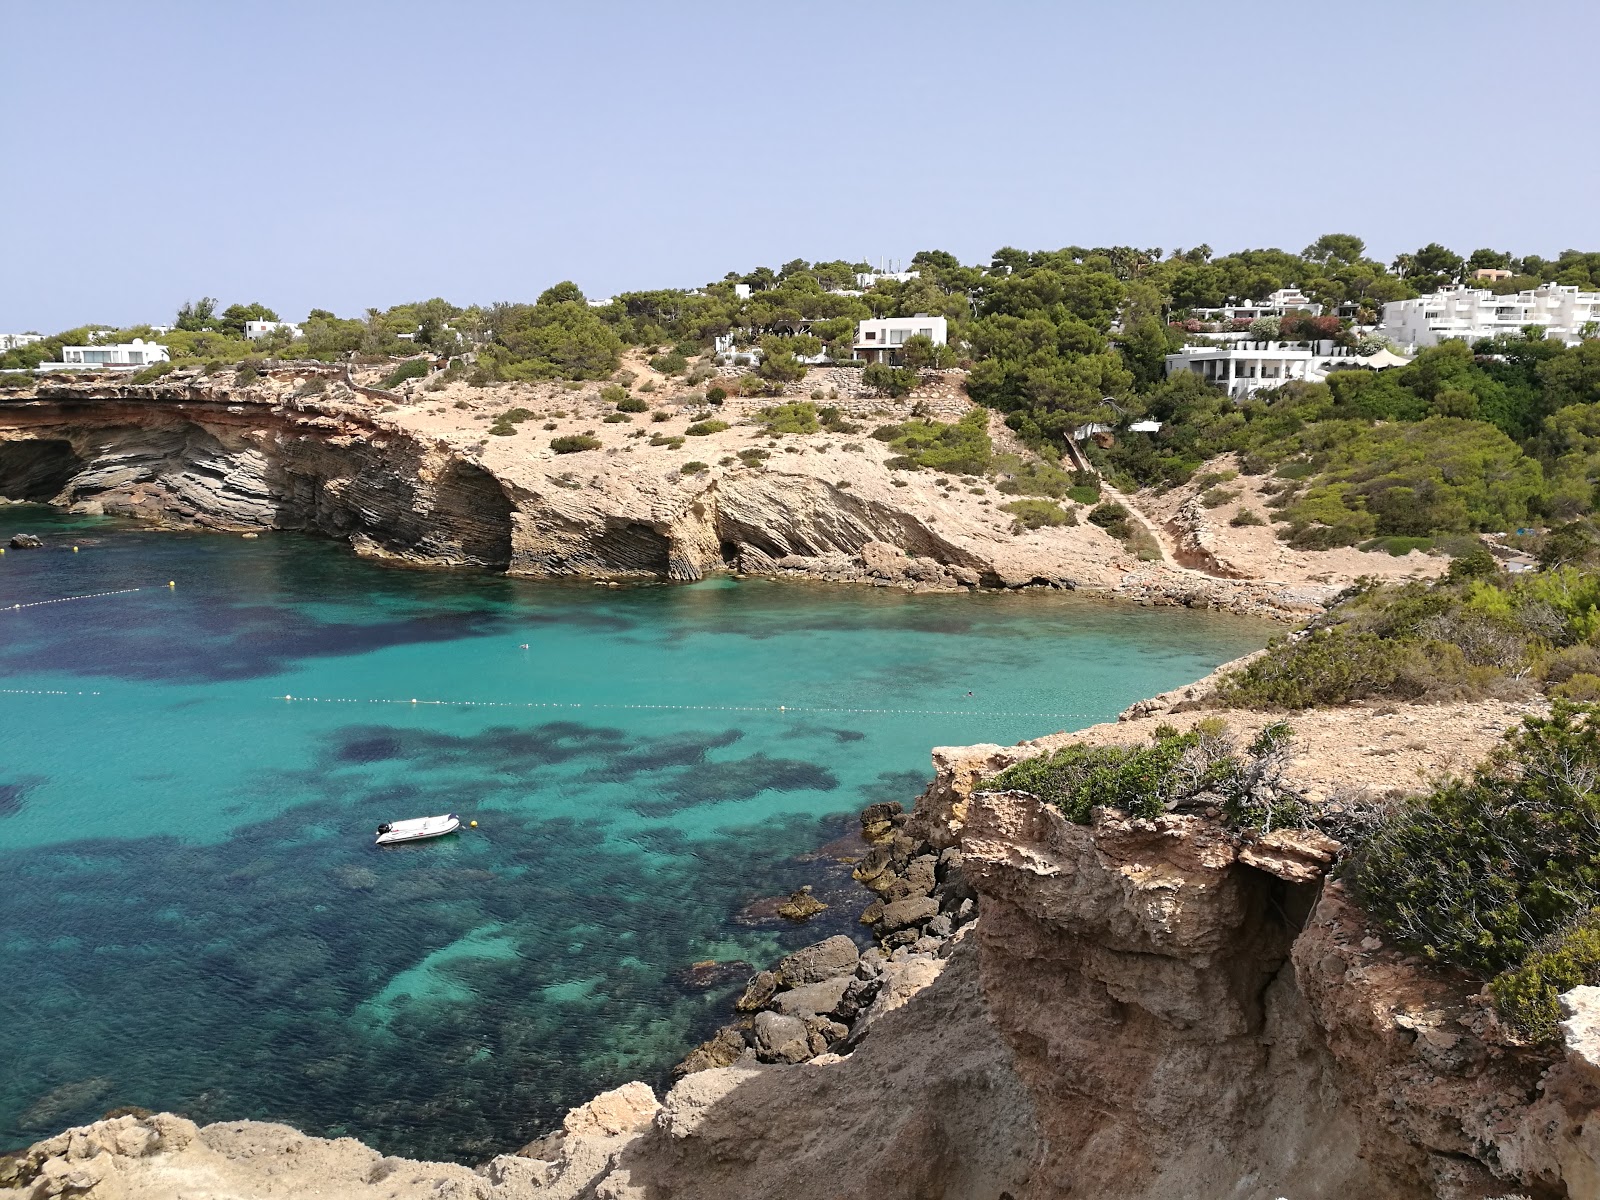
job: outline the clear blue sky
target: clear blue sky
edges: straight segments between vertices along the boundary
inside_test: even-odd
[[[0,331],[167,319],[186,297],[263,301],[293,319],[315,305],[346,314],[439,294],[459,303],[531,298],[552,282],[572,277],[592,296],[638,287],[685,286],[794,258],[907,259],[920,248],[944,248],[973,263],[1002,245],[1279,246],[1296,251],[1324,231],[1356,232],[1383,258],[1435,238],[1464,253],[1483,244],[1520,253],[1600,248],[1600,168],[1593,49],[1600,41],[1600,3],[1566,0],[1520,5],[1468,0],[1221,7],[1184,2],[870,4],[417,2],[84,2],[0,0],[0,120],[8,165],[0,175]]]

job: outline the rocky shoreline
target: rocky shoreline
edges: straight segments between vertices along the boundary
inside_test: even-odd
[[[1060,735],[1028,744],[936,750],[936,776],[910,812],[882,803],[862,811],[863,851],[852,874],[876,894],[861,917],[875,945],[836,935],[792,953],[749,979],[731,1022],[682,1061],[665,1096],[632,1082],[571,1111],[557,1131],[475,1169],[386,1157],[350,1139],[315,1139],[282,1127],[242,1121],[202,1127],[172,1115],[126,1114],[56,1136],[0,1163],[0,1183],[33,1197],[259,1197],[311,1192],[347,1197],[596,1200],[796,1195],[1017,1200],[1079,1194],[1126,1200],[1332,1200],[1355,1194],[1409,1200],[1555,1199],[1600,1196],[1600,988],[1580,988],[1567,995],[1564,1055],[1518,1042],[1474,984],[1388,945],[1328,873],[1340,845],[1317,829],[1250,833],[1196,812],[1136,821],[1104,808],[1080,826],[1029,794],[983,789],[1000,767],[1068,740]],[[1129,709],[1122,722],[1073,735],[1091,743],[1137,740],[1153,715],[1178,721],[1189,688]],[[1313,753],[1287,768],[1300,781],[1324,778],[1347,741],[1325,746],[1324,729],[1345,730],[1343,713],[1301,715]],[[1516,715],[1472,708],[1484,747]]]
[[[494,438],[446,414],[497,403],[487,394],[432,407],[342,379],[323,364],[280,364],[253,380],[178,371],[150,384],[103,378],[43,379],[0,391],[0,474],[12,483],[10,495],[83,512],[127,516],[163,525],[238,533],[296,530],[344,539],[361,555],[409,565],[490,570],[517,576],[689,581],[724,572],[928,591],[1066,589],[1149,605],[1172,605],[1298,621],[1321,610],[1348,582],[1341,576],[1209,574],[1174,562],[1140,562],[1092,523],[1021,532],[1002,510],[1008,497],[986,480],[891,470],[888,447],[867,437],[856,443],[825,434],[765,439],[758,425],[737,425],[687,446],[684,435],[625,435],[590,412],[599,435],[623,440],[586,453],[557,456],[534,440]],[[648,429],[670,431],[693,416],[667,406]],[[1362,571],[1393,570],[1385,555],[1360,555]],[[563,405],[597,404],[566,392]]]

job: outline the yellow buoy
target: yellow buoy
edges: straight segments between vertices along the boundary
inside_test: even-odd
[[[469,824],[471,828],[475,828],[478,826],[478,822],[475,820],[470,820]]]
[[[72,548],[73,552],[75,553],[79,552],[79,547],[75,545]]]
[[[168,585],[169,589],[175,588],[175,581],[169,581]]]

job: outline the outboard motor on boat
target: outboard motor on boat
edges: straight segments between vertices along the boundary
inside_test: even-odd
[[[385,834],[390,832],[392,827],[389,823],[383,823],[378,826],[376,832],[379,835]]]

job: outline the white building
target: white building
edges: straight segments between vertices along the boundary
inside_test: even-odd
[[[287,329],[292,339],[298,339],[304,335],[300,324],[284,321],[270,321],[258,320],[245,322],[244,333],[246,339],[257,340],[267,337],[280,329]]]
[[[1406,361],[1383,350],[1365,359],[1327,340],[1308,344],[1267,341],[1241,341],[1222,346],[1185,346],[1181,352],[1165,356],[1167,376],[1185,369],[1226,390],[1231,397],[1241,399],[1257,391],[1279,387],[1290,381],[1322,382],[1331,371],[1349,367],[1366,367],[1375,369],[1402,364]]]
[[[42,341],[45,335],[33,333],[21,333],[19,334],[0,334],[0,352],[16,349]]]
[[[1574,286],[1545,284],[1537,288],[1507,295],[1496,295],[1485,289],[1455,287],[1413,299],[1386,303],[1383,310],[1384,334],[1392,341],[1408,348],[1429,348],[1451,338],[1472,341],[1504,334],[1518,336],[1526,325],[1542,326],[1546,337],[1572,345],[1600,331],[1600,292],[1585,292]]]
[[[748,300],[751,296],[751,285],[744,283],[734,283],[734,289],[735,297],[739,300]]]
[[[130,343],[102,344],[87,346],[63,346],[61,361],[42,363],[38,369],[42,371],[65,369],[136,369],[156,363],[169,361],[170,357],[167,346],[136,338]]]
[[[867,290],[880,282],[906,282],[919,278],[920,272],[915,270],[890,272],[884,271],[855,273],[855,280],[858,287]]]
[[[1312,315],[1322,315],[1322,305],[1313,302],[1294,285],[1277,290],[1259,302],[1241,301],[1231,298],[1228,304],[1220,307],[1191,309],[1191,315],[1197,319],[1209,321],[1253,320],[1270,316],[1283,316],[1290,312],[1306,312]]]
[[[868,319],[858,322],[854,345],[855,357],[871,362],[882,361],[899,362],[899,349],[909,338],[920,335],[928,337],[936,344],[945,344],[947,340],[947,322],[945,318],[919,314],[911,317],[895,317]]]

